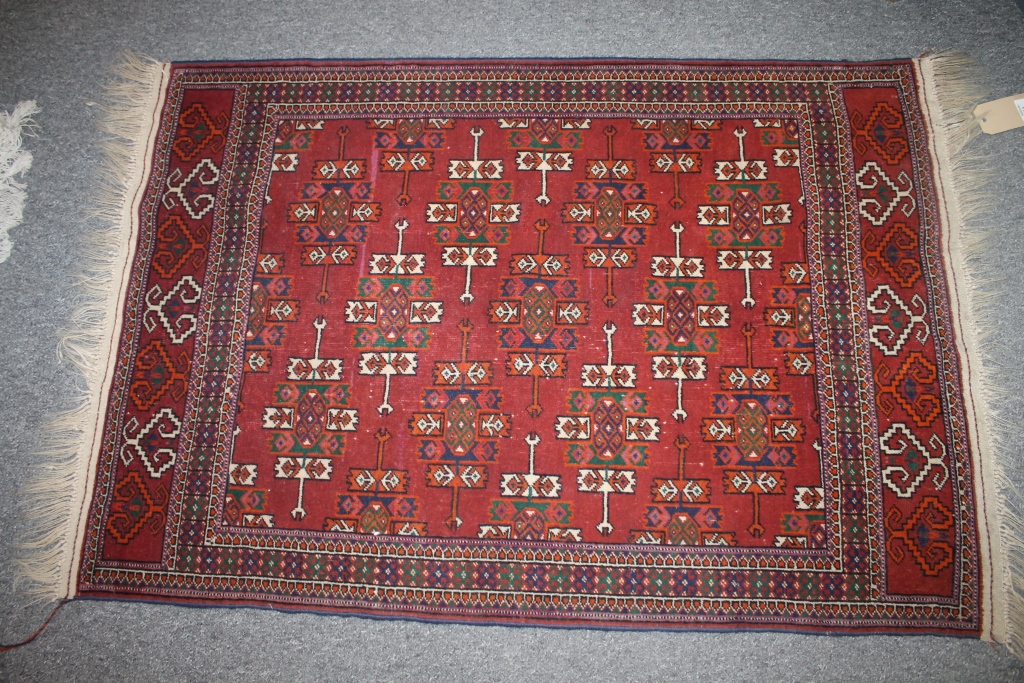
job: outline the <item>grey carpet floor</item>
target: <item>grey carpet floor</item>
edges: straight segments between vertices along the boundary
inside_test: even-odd
[[[863,60],[915,56],[929,50],[959,48],[974,54],[993,97],[1024,91],[1024,16],[1013,0],[966,2],[950,0],[823,0],[634,2],[630,1],[331,2],[244,0],[112,1],[0,0],[0,109],[24,99],[37,99],[42,135],[27,142],[35,157],[24,224],[13,232],[14,254],[0,266],[0,641],[19,640],[34,631],[51,607],[30,604],[15,589],[13,559],[25,534],[14,513],[45,415],[66,406],[80,381],[68,365],[57,363],[54,345],[77,299],[72,284],[83,236],[97,227],[82,213],[93,199],[101,153],[97,122],[103,86],[121,51],[128,49],[166,60],[299,58],[595,56],[682,58]],[[201,609],[137,603],[80,601],[64,606],[45,633],[31,645],[0,656],[0,679],[19,681],[443,680],[800,681],[1024,681],[1024,665],[998,647],[972,640],[931,637],[830,637],[777,633],[641,632],[457,626],[242,609]],[[992,185],[986,221],[998,238],[974,267],[1002,290],[988,364],[1010,392],[997,406],[1005,457],[1016,484],[1024,490],[1024,383],[1020,361],[1024,356],[1024,175],[1024,128],[974,143],[1000,173]]]

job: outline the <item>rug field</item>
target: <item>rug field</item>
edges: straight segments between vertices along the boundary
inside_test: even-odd
[[[133,64],[121,89],[122,187],[108,198],[117,218],[102,322],[84,354],[93,354],[93,398],[82,421],[77,474],[64,482],[78,506],[56,533],[69,538],[50,573],[61,596],[250,605],[451,621],[605,627],[696,627],[942,633],[1001,639],[1006,628],[996,502],[968,304],[942,79],[926,59],[869,63],[692,63],[599,61],[345,62]]]

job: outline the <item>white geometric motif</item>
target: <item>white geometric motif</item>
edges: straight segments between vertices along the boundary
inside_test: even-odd
[[[549,498],[559,498],[562,485],[558,475],[544,475],[535,473],[535,448],[540,442],[540,437],[535,433],[529,433],[525,439],[529,447],[529,473],[502,473],[501,490],[501,495],[506,497]]]
[[[910,302],[921,310],[915,315],[906,304],[888,285],[883,284],[878,286],[867,301],[867,307],[870,312],[877,315],[888,315],[895,305],[903,315],[894,312],[890,317],[891,323],[880,322],[872,326],[869,331],[869,339],[887,356],[895,356],[900,352],[916,326],[921,325],[915,337],[922,344],[926,342],[930,334],[930,330],[925,318],[927,313],[924,302],[918,294],[914,294]],[[892,327],[896,323],[896,330]]]
[[[613,346],[612,339],[617,329],[613,323],[609,322],[602,327],[606,337],[606,364],[602,365],[592,364],[583,364],[581,372],[582,387],[593,388],[597,387],[616,388],[634,388],[637,376],[636,366],[631,364],[613,364]]]
[[[547,194],[547,172],[564,172],[572,170],[573,160],[571,153],[564,152],[519,151],[516,160],[518,170],[529,171],[541,171],[541,194],[536,198],[537,204],[545,205],[549,204],[550,200]]]
[[[745,280],[745,295],[741,302],[742,307],[753,308],[756,302],[751,292],[750,270],[772,270],[772,252],[767,250],[736,249],[738,250],[718,250],[718,267],[722,270],[734,270],[738,269],[743,271]]]
[[[388,415],[393,411],[393,407],[389,403],[392,375],[415,375],[418,361],[416,352],[368,352],[361,354],[359,365],[359,375],[385,376],[385,388],[381,403],[376,410],[382,415]]]
[[[316,330],[316,339],[313,356],[309,358],[295,357],[288,357],[287,378],[292,381],[311,381],[315,380],[338,381],[342,380],[343,359],[337,358],[319,358],[323,330],[328,326],[325,317],[318,317],[313,321],[313,325]]]
[[[949,478],[948,469],[944,461],[947,454],[945,446],[937,434],[933,434],[928,442],[934,452],[925,447],[904,423],[894,423],[880,438],[880,448],[887,455],[911,460],[920,467],[914,476],[905,467],[893,464],[881,470],[883,482],[899,497],[908,499],[912,496],[934,467],[938,468],[932,477],[932,481],[937,490],[942,490]]]
[[[157,479],[176,463],[176,451],[169,446],[158,449],[149,454],[142,443],[151,432],[155,432],[163,441],[170,442],[178,437],[181,429],[181,422],[170,407],[165,407],[155,414],[141,430],[138,421],[134,416],[123,426],[122,435],[125,441],[121,449],[121,460],[127,466],[134,460],[134,456],[138,455],[150,476]],[[130,435],[138,430],[136,434]]]
[[[670,230],[675,234],[675,256],[653,256],[650,266],[653,277],[680,278],[703,278],[704,268],[703,260],[699,257],[685,256],[681,255],[681,236],[684,230],[684,226],[680,221],[670,225]]]
[[[191,275],[185,275],[165,296],[159,284],[155,284],[146,295],[145,302],[147,309],[143,316],[143,323],[147,330],[152,333],[156,327],[158,319],[168,334],[173,344],[181,344],[193,334],[196,328],[197,318],[193,313],[182,313],[177,316],[173,325],[164,312],[165,306],[176,297],[185,305],[195,305],[201,299],[202,289]]]
[[[885,184],[892,196],[885,206],[875,197],[863,197],[859,203],[859,210],[862,216],[877,227],[883,226],[898,205],[905,217],[911,216],[916,208],[916,202],[912,194],[913,186],[905,171],[901,171],[896,179],[906,187],[902,189],[886,175],[876,162],[868,161],[858,172],[856,176],[856,184],[862,190],[878,190],[881,182]]]
[[[652,371],[654,379],[676,380],[676,391],[677,402],[676,407],[672,414],[673,418],[680,422],[685,421],[687,414],[683,407],[683,380],[702,380],[706,378],[707,367],[706,358],[701,356],[689,356],[673,355],[671,356],[652,356]]]
[[[767,179],[768,169],[766,161],[762,160],[749,160],[745,158],[744,141],[747,131],[741,127],[734,129],[734,134],[738,141],[739,153],[739,160],[717,161],[714,170],[716,179],[720,181],[761,181]]]
[[[475,297],[471,292],[472,278],[472,268],[477,267],[496,267],[498,260],[498,250],[494,247],[465,246],[461,247],[445,247],[442,254],[442,262],[444,266],[466,267],[465,288],[459,300],[468,305]]]
[[[170,173],[166,182],[168,190],[164,194],[162,198],[163,205],[168,209],[172,209],[176,204],[175,197],[192,219],[197,220],[202,218],[212,209],[215,197],[212,193],[197,194],[198,187],[189,188],[195,178],[200,186],[207,187],[215,186],[219,179],[219,170],[213,163],[211,159],[203,159],[188,176],[182,179],[184,174],[180,169],[176,168]]]
[[[579,471],[577,479],[578,491],[601,494],[603,498],[602,510],[603,508],[602,521],[596,525],[596,529],[603,535],[610,535],[614,529],[610,521],[609,496],[614,493],[629,494],[634,493],[637,481],[635,472],[630,470],[613,469],[606,467],[602,469],[596,469],[584,468]]]

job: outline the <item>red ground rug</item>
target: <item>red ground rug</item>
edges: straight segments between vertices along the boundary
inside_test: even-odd
[[[58,590],[72,596],[255,605],[457,621],[610,627],[744,627],[839,631],[925,632],[999,637],[1004,627],[991,478],[970,363],[957,213],[941,89],[932,60],[867,63],[473,62],[136,64],[119,132],[129,138],[117,256],[83,461],[83,477]]]

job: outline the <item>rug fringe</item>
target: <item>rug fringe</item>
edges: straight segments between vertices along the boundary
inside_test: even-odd
[[[18,103],[11,113],[0,111],[0,263],[6,261],[10,254],[13,245],[9,237],[9,231],[21,223],[26,196],[24,183],[15,179],[15,176],[22,176],[30,169],[33,159],[32,154],[22,148],[22,135],[34,136],[37,126],[31,117],[41,111],[33,99]]]
[[[978,150],[965,148],[981,131],[970,110],[987,97],[973,59],[965,54],[953,52],[927,55],[917,60],[928,116],[932,123],[933,145],[940,171],[938,179],[949,234],[951,290],[958,335],[962,341],[961,356],[972,360],[963,364],[968,408],[977,417],[971,446],[975,453],[977,503],[982,563],[991,569],[985,575],[983,607],[992,613],[985,620],[982,637],[1003,643],[1017,656],[1024,659],[1024,496],[1005,473],[1006,464],[999,456],[1009,445],[1008,437],[1015,428],[996,408],[1009,403],[1009,392],[995,379],[1010,368],[1001,368],[993,358],[994,332],[1000,325],[993,303],[1009,295],[1005,278],[991,277],[987,258],[1005,237],[982,225],[993,195],[986,189],[996,172]]]
[[[105,166],[99,174],[101,187],[91,215],[101,220],[102,228],[86,236],[81,248],[84,265],[74,284],[80,298],[67,329],[61,335],[57,350],[58,360],[71,363],[85,379],[72,409],[52,417],[44,428],[46,439],[37,454],[30,482],[22,491],[28,540],[22,544],[18,584],[31,603],[74,597],[83,521],[88,508],[93,468],[94,441],[98,436],[107,365],[116,326],[126,261],[131,257],[135,198],[146,179],[148,154],[162,100],[168,66],[151,59],[127,53],[114,71],[115,82],[109,86],[102,131],[113,138],[104,143]]]

